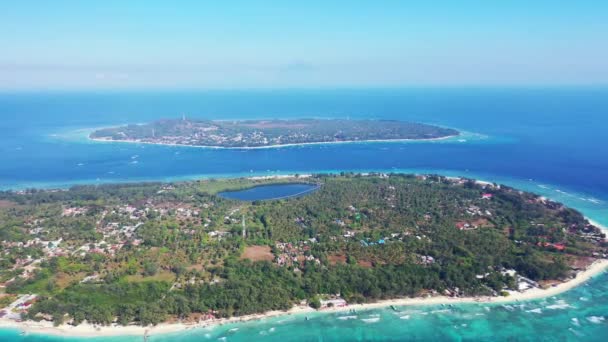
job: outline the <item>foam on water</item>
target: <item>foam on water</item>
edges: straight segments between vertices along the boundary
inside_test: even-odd
[[[578,318],[572,318],[571,320],[573,325],[578,326],[580,326],[580,322],[579,322]]]
[[[72,185],[159,180],[175,181],[199,178],[254,176],[273,174],[313,173],[350,171],[369,172],[433,173],[489,180],[536,193],[574,208],[600,224],[608,225],[608,136],[604,133],[608,122],[608,89],[579,89],[529,90],[498,89],[490,90],[469,89],[298,92],[222,94],[58,94],[0,95],[0,129],[11,134],[0,135],[0,188],[65,187]],[[510,302],[511,311],[496,304],[455,304],[455,314],[428,314],[442,308],[435,306],[404,307],[399,316],[389,309],[359,311],[358,317],[379,320],[373,324],[357,319],[340,319],[340,314],[320,313],[310,320],[295,314],[292,321],[279,323],[275,318],[152,336],[150,342],[198,341],[202,339],[240,341],[329,340],[333,341],[388,340],[406,336],[416,340],[499,340],[528,339],[604,341],[608,340],[605,315],[608,310],[608,276],[604,274],[589,283],[560,295],[554,300],[528,301],[525,308]],[[398,119],[444,125],[478,133],[448,141],[404,143],[370,143],[305,146],[252,151],[240,150],[233,151],[132,144],[99,143],[88,141],[86,128],[118,124],[146,122],[177,112],[211,113],[224,119],[244,119],[276,117],[337,117],[340,113],[358,118]],[[19,330],[0,328],[0,341],[57,342],[67,339],[38,335],[19,336]],[[119,342],[142,341],[141,335],[86,340]],[[99,115],[86,115],[82,108],[94,108]],[[76,342],[83,339],[67,338]],[[24,126],[24,116],[29,124]]]
[[[526,311],[526,312],[535,313],[541,314],[542,313],[542,309],[540,308],[534,308],[536,309],[531,309]]]
[[[563,309],[572,308],[572,306],[564,301],[565,300],[559,300],[554,304],[546,306],[546,309],[556,310],[559,309]]]
[[[590,316],[585,318],[592,323],[596,324],[600,324],[604,322],[605,321],[605,317],[601,316]]]
[[[375,317],[371,318],[365,318],[360,320],[364,322],[367,323],[376,323],[380,321],[380,318],[378,317]]]

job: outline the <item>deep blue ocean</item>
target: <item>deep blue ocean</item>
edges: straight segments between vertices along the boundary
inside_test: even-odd
[[[0,93],[0,189],[19,189],[31,187],[65,187],[74,184],[244,176],[276,174],[365,171],[432,173],[464,176],[502,183],[541,194],[576,208],[595,221],[608,225],[608,88],[450,88],[256,91],[65,93]],[[248,340],[309,340],[313,341],[354,340],[608,340],[608,276],[604,274],[585,285],[557,297],[510,305],[462,305],[447,309],[439,307],[407,307],[398,312],[387,309],[358,313],[356,318],[346,319],[338,314],[318,314],[309,321],[293,316],[152,337],[151,341]],[[445,141],[335,144],[248,150],[178,147],[87,141],[86,136],[92,128],[183,116],[193,118],[224,119],[301,118],[363,118],[396,119],[441,125],[462,130],[463,136]],[[33,335],[19,336],[17,331],[0,330],[0,341],[57,341],[57,338]],[[120,337],[116,341],[139,341],[142,337]]]

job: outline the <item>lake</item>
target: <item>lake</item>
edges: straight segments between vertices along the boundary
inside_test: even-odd
[[[226,191],[218,193],[219,197],[244,201],[271,200],[298,197],[308,194],[319,188],[319,186],[315,184],[295,183],[288,183],[286,184],[279,184],[263,185],[236,191]]]
[[[596,87],[562,88],[469,88],[389,89],[173,92],[43,93],[0,94],[0,189],[15,189],[155,180],[163,181],[225,177],[241,177],[350,171],[359,172],[379,172],[436,173],[449,176],[464,176],[497,182],[537,193],[575,208],[596,221],[608,225],[608,88]],[[604,274],[584,285],[555,297],[509,304],[465,304],[447,308],[432,306],[403,307],[398,313],[390,308],[358,312],[353,319],[337,314],[319,313],[308,320],[296,315],[211,328],[192,329],[173,334],[151,336],[150,341],[201,341],[206,340],[255,341],[457,340],[608,341],[608,275]],[[269,149],[233,150],[86,141],[78,130],[179,117],[182,112],[192,118],[208,119],[321,118],[394,119],[442,125],[468,132],[465,136],[446,141],[361,143],[297,146]],[[66,338],[38,335],[19,336],[19,330],[1,328],[0,341],[58,342]],[[241,192],[253,191],[252,197],[238,198],[245,200],[282,197],[277,190],[258,187]],[[92,340],[121,342],[142,341],[142,336],[119,336]],[[268,190],[269,196],[254,195]],[[90,339],[68,338],[76,342]],[[299,193],[290,189],[285,195]]]

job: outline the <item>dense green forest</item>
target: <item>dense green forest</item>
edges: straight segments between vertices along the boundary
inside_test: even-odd
[[[426,295],[470,296],[479,295],[497,296],[516,289],[519,276],[535,281],[567,279],[582,260],[588,262],[607,253],[603,234],[576,211],[536,195],[493,184],[437,176],[341,174],[286,179],[252,180],[247,179],[211,180],[169,184],[149,183],[74,187],[68,190],[30,190],[19,192],[0,192],[0,280],[8,294],[38,294],[36,302],[22,315],[33,320],[47,319],[59,323],[70,322],[155,324],[170,319],[193,319],[202,315],[223,317],[286,309],[306,299],[311,304],[325,296],[339,296],[350,302],[364,302],[389,298]],[[280,200],[241,202],[218,197],[217,191],[288,181],[319,183],[319,190],[302,197]]]

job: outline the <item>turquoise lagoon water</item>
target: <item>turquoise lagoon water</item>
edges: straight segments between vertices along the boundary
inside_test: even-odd
[[[0,94],[0,189],[18,189],[32,187],[64,187],[76,184],[93,184],[147,180],[181,180],[197,178],[255,176],[277,174],[339,172],[343,171],[429,173],[476,178],[500,183],[543,195],[577,209],[595,221],[608,225],[608,92],[607,88],[455,89],[427,89],[156,93],[42,93]],[[404,340],[608,340],[608,276],[604,274],[584,285],[556,297],[509,305],[465,304],[452,307],[430,306],[372,310],[350,314],[314,314],[308,322],[301,316],[288,316],[152,337],[150,341],[259,340],[265,341]],[[86,132],[93,127],[142,122],[160,118],[180,116],[184,112],[191,117],[223,119],[319,117],[382,118],[432,123],[459,129],[467,133],[458,138],[431,142],[332,144],[252,150],[231,150],[116,143],[97,143],[86,140]],[[0,341],[59,341],[58,337],[35,335],[20,336],[17,330],[0,329]],[[139,341],[141,336],[98,339],[106,341]]]

